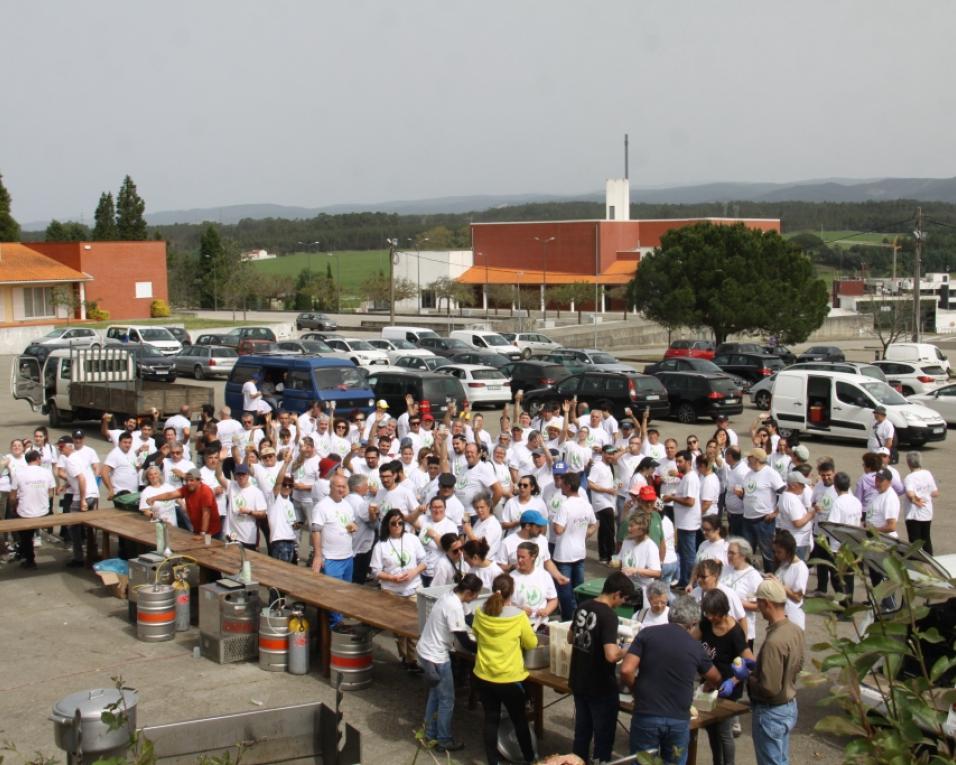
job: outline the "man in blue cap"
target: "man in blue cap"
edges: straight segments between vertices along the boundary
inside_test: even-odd
[[[544,532],[548,525],[548,520],[538,510],[526,510],[520,515],[518,532],[510,535],[503,540],[499,547],[497,562],[505,569],[511,571],[517,563],[517,547],[524,542],[532,542],[536,544],[539,551],[536,561],[536,566],[542,566],[548,571],[558,584],[567,584],[570,580],[559,572],[551,557],[548,547],[548,542]]]

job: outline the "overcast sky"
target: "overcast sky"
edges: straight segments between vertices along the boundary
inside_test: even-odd
[[[590,192],[601,189],[605,178],[623,175],[623,133],[631,133],[631,184],[660,186],[712,181],[794,181],[813,177],[956,176],[952,138],[956,109],[952,83],[956,3],[816,0],[693,2],[630,0],[573,1],[327,0],[207,0],[140,3],[126,0],[11,2],[2,5],[4,81],[0,123],[0,169],[20,221],[91,218],[100,192],[117,189],[125,173],[133,175],[148,211],[266,202],[307,206],[475,194]]]

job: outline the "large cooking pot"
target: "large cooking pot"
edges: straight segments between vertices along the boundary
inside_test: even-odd
[[[72,694],[60,700],[54,705],[50,719],[54,724],[55,743],[60,748],[68,752],[80,750],[85,753],[107,752],[128,746],[131,731],[136,729],[136,706],[139,698],[134,690],[93,689]],[[112,731],[109,725],[102,720],[102,713],[108,711],[119,714],[125,711],[128,717],[128,723]],[[108,708],[113,705],[117,705],[114,711]]]

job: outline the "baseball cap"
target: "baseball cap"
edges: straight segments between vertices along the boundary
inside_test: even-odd
[[[533,450],[532,449],[531,454],[534,456],[544,456],[545,452],[546,451],[542,448],[537,448]]]
[[[650,468],[655,468],[659,466],[659,463],[651,457],[644,457],[638,465],[637,468],[638,471],[644,470]]]
[[[563,425],[563,419],[556,417],[550,419],[547,423],[545,427],[548,429],[562,429]]]
[[[77,429],[73,431],[72,437],[75,439],[81,438],[85,438],[85,434],[83,430],[81,429]]]
[[[767,454],[765,450],[761,448],[754,448],[747,453],[747,456],[753,458],[762,463],[767,463]]]
[[[893,481],[893,475],[891,471],[887,468],[883,468],[875,473],[875,478],[889,481]]]
[[[885,455],[890,456],[891,452],[889,448],[882,446],[872,450],[873,453],[881,455]]]
[[[430,414],[426,413],[427,414],[423,414],[421,418],[422,422],[429,421],[434,421],[435,418]]]
[[[234,470],[235,475],[245,475],[249,474],[248,466],[244,464],[239,464],[241,465],[236,466]]]
[[[539,526],[548,526],[548,521],[538,510],[526,510],[521,515],[519,519],[519,525],[524,524],[533,524]]]
[[[657,500],[657,495],[655,489],[651,486],[645,485],[640,488],[638,495],[638,501],[652,502]]]
[[[330,455],[320,460],[319,465],[319,473],[321,478],[325,478],[340,464],[341,460],[336,455],[334,458]]]
[[[73,444],[73,438],[68,435],[62,435],[57,441],[57,445],[64,444]]]
[[[558,449],[554,448],[549,448],[548,451],[552,457],[557,457],[560,455],[560,451]]]
[[[625,429],[634,429],[634,424],[630,419],[625,419],[619,422],[619,426],[622,430]]]
[[[276,455],[276,451],[273,447],[269,446],[263,446],[259,452],[260,456]]]
[[[715,421],[719,422],[722,421],[728,421],[729,419],[728,415],[724,413],[720,413],[715,416]]]
[[[807,485],[808,483],[807,479],[800,473],[796,471],[792,471],[787,474],[786,479],[787,484],[794,484]]]
[[[456,483],[456,480],[454,475],[450,473],[443,473],[438,476],[438,482],[439,486],[446,487],[454,487]]]
[[[376,408],[384,410],[388,409],[389,407],[388,403],[383,399],[381,399],[376,402]]]
[[[199,469],[195,468],[192,468],[186,472],[186,478],[190,479],[201,480],[201,473]]]
[[[553,463],[552,472],[555,475],[564,475],[568,473],[569,469],[567,463],[561,461]]]
[[[604,446],[602,450],[604,454],[614,454],[620,451],[620,449],[617,445],[609,444]]]
[[[785,604],[787,600],[786,592],[782,584],[778,580],[772,579],[766,579],[759,584],[756,590],[756,598],[765,600],[772,603],[779,604]]]
[[[792,450],[793,454],[797,456],[801,461],[807,461],[810,457],[808,448],[804,445],[801,444],[796,446]]]

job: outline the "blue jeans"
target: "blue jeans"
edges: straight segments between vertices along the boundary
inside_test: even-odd
[[[353,572],[353,557],[343,559],[323,559],[323,564],[322,573],[328,576],[338,579],[342,581],[351,583]],[[335,627],[343,618],[341,614],[337,612],[330,612],[329,617],[329,621],[330,627]]]
[[[584,582],[584,560],[564,563],[555,561],[555,565],[560,573],[570,579],[568,584],[556,586],[562,620],[567,621],[571,619],[576,606],[576,601],[574,593],[574,589]]]
[[[283,562],[292,563],[296,552],[296,544],[294,540],[277,540],[271,544],[270,556]]]
[[[680,529],[676,531],[677,535],[677,552],[679,560],[680,572],[678,585],[682,587],[688,584],[692,575],[695,562],[697,547],[697,532],[694,530],[686,530]]]
[[[619,700],[619,693],[615,693],[602,696],[574,695],[575,715],[573,745],[572,752],[586,762],[592,761],[589,751],[593,737],[594,742],[593,761],[606,762],[611,760],[617,720]]]
[[[798,714],[797,701],[793,700],[785,704],[771,706],[756,702],[752,704],[752,735],[757,765],[789,765],[789,741],[790,733],[796,725]]]
[[[766,522],[761,518],[749,519],[744,517],[743,535],[751,545],[755,552],[759,552],[763,562],[763,572],[772,573],[776,567],[773,555],[772,544],[773,537],[776,529],[775,522]]]
[[[676,584],[679,574],[679,562],[673,562],[671,563],[661,564],[661,581],[669,586],[675,584]]]
[[[660,756],[666,765],[686,765],[690,736],[690,723],[688,719],[681,719],[635,714],[632,718],[630,733],[630,753],[648,752]]]
[[[809,559],[811,547],[810,545],[806,545],[802,546],[796,546],[796,554],[799,559],[806,563]]]
[[[429,687],[425,713],[425,734],[428,739],[437,741],[443,745],[452,743],[452,721],[455,699],[455,690],[451,661],[438,664],[419,657],[418,662],[424,672],[424,678]]]

